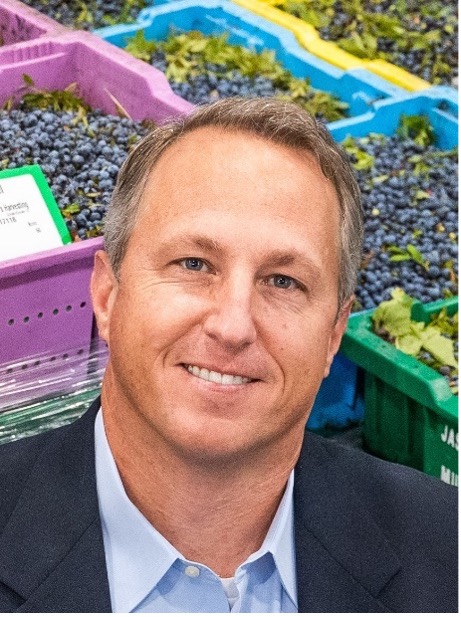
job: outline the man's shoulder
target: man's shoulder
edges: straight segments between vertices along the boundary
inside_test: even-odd
[[[400,498],[403,498],[403,506],[415,505],[420,502],[426,504],[427,499],[437,495],[440,501],[430,504],[439,510],[444,504],[457,505],[457,489],[436,478],[415,469],[399,464],[383,460],[356,447],[307,432],[298,468],[301,475],[305,473],[306,467],[313,465],[332,465],[344,477],[344,481],[351,487],[364,502],[369,503],[379,502],[382,500],[397,499],[396,506]]]
[[[86,450],[92,450],[87,442],[93,433],[92,429],[95,412],[95,404],[93,404],[83,417],[67,425],[38,434],[0,445],[0,530],[8,519],[18,499],[32,474],[36,473],[42,476],[49,476],[50,482],[54,482],[53,475],[62,477],[67,461],[85,459]],[[71,451],[77,454],[81,452],[82,456],[71,456]],[[74,470],[68,469],[70,475]]]
[[[457,535],[457,526],[458,492],[456,487],[448,485],[439,479],[412,468],[380,459],[357,448],[312,434],[307,433],[298,467],[298,483],[301,487],[306,483],[305,474],[314,473],[315,468],[325,467],[329,473],[336,475],[336,488],[350,494],[350,499],[357,499],[390,538],[402,538],[398,535],[411,528],[417,533],[427,532],[433,539],[439,534],[450,534],[454,540]],[[330,493],[329,498],[334,501],[334,493]]]
[[[301,589],[311,590],[316,578],[319,591],[325,587],[323,578],[317,572],[334,571],[335,585],[330,585],[328,600],[316,599],[316,611],[335,610],[367,612],[450,612],[456,610],[457,601],[457,492],[455,488],[414,469],[381,460],[356,448],[307,433],[296,470],[294,499],[298,565]],[[302,591],[301,598],[305,601],[308,594]],[[306,605],[312,604],[312,595]]]

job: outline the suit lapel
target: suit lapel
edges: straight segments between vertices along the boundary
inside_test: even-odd
[[[94,420],[100,401],[96,401],[85,415],[73,425],[56,431],[51,437],[34,466],[14,511],[0,539],[0,580],[26,601],[18,610],[25,612],[110,612],[110,600],[96,490],[94,455]]]
[[[339,465],[319,441],[307,435],[295,477],[295,538],[296,544],[299,612],[387,612],[387,608],[377,599],[379,593],[400,568],[400,563],[383,534],[359,499]]]

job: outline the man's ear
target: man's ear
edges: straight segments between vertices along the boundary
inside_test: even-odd
[[[349,299],[345,301],[340,309],[330,337],[329,348],[326,366],[324,373],[324,378],[329,375],[331,365],[340,345],[342,337],[346,329],[349,316],[355,297],[353,294]]]
[[[100,336],[109,344],[110,317],[118,288],[118,283],[111,266],[106,252],[102,250],[96,252],[90,286],[93,308],[96,318]]]

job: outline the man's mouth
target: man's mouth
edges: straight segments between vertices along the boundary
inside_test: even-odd
[[[252,382],[254,380],[245,376],[228,374],[224,374],[194,365],[184,365],[188,372],[201,379],[211,382],[223,385],[240,385]]]

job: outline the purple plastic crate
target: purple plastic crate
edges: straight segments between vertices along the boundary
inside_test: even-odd
[[[94,332],[94,321],[89,295],[89,283],[95,251],[103,247],[103,238],[96,238],[21,258],[0,262],[0,379],[12,370],[16,371],[18,360],[36,361],[39,356],[45,361],[71,350],[88,352]],[[116,98],[134,120],[148,119],[161,123],[170,117],[190,111],[192,106],[172,92],[167,81],[162,73],[89,33],[71,32],[54,38],[50,37],[0,48],[0,105],[23,86],[23,74],[28,74],[39,88],[63,88],[76,81],[81,94],[87,103],[108,113],[113,113],[117,110],[111,96]]]
[[[0,272],[0,339],[2,343],[0,347],[0,362],[4,371],[8,371],[7,363],[38,356],[47,352],[50,357],[71,348],[87,348],[91,340],[93,324],[93,314],[89,294],[89,275],[92,269],[94,254],[103,245],[101,237],[69,245],[63,250],[38,253],[32,258],[20,258],[3,263]]]
[[[47,37],[38,40],[9,47],[0,48],[0,105],[24,86],[23,74],[29,75],[33,80],[37,88],[50,89],[62,89],[74,82],[78,82],[80,95],[94,108],[99,108],[109,113],[117,113],[114,97],[134,120],[150,119],[159,122],[179,113],[187,113],[193,106],[173,93],[163,73],[93,35],[80,31],[67,33],[55,38]]]
[[[35,10],[16,0],[0,0],[0,44],[2,47],[18,43],[35,39],[45,35],[57,35],[69,31],[64,26]]]

